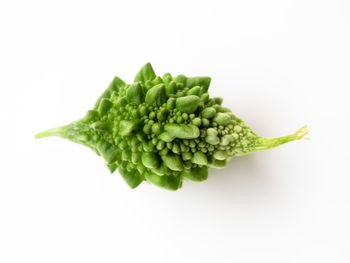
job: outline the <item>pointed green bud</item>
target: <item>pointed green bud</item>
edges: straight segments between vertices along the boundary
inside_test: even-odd
[[[126,150],[122,152],[121,157],[122,161],[129,161],[127,162],[131,161],[131,152],[127,150]]]
[[[226,165],[226,160],[217,160],[215,159],[211,161],[208,165],[208,167],[216,169],[224,168]]]
[[[166,169],[167,169],[163,164],[158,168],[152,169],[152,172],[159,176],[162,176],[166,174]]]
[[[138,120],[122,120],[120,123],[119,128],[119,132],[121,136],[125,136],[129,135],[134,131],[139,130],[142,125],[142,121]]]
[[[110,127],[109,123],[108,123],[105,121],[97,121],[91,124],[91,128],[95,129],[96,130],[105,131],[109,131],[111,127]]]
[[[148,104],[152,106],[160,106],[167,101],[166,100],[165,85],[163,84],[158,84],[147,91],[145,101]]]
[[[149,113],[149,119],[153,120],[156,116],[155,112],[153,111]]]
[[[223,98],[219,97],[217,97],[213,98],[213,99],[215,103],[216,104],[221,105],[223,101]]]
[[[220,160],[225,160],[227,157],[227,153],[225,151],[219,150],[220,151],[216,151],[213,156],[215,159]]]
[[[166,85],[168,85],[171,81],[172,79],[172,75],[169,73],[165,73],[162,77],[163,80]]]
[[[165,132],[162,133],[159,138],[165,141],[166,142],[170,142],[174,139],[176,138],[183,139],[191,139],[198,138],[200,134],[198,127],[195,126],[190,124],[189,125],[183,124],[166,124],[164,127]]]
[[[159,155],[162,156],[168,154],[169,150],[167,147],[164,147],[163,149],[159,151]]]
[[[181,74],[179,75],[174,78],[174,82],[178,83],[182,83],[184,85],[186,81],[187,78],[183,75]]]
[[[234,138],[232,134],[227,134],[225,135],[221,138],[220,145],[225,146],[229,144],[230,142],[234,140]]]
[[[161,130],[162,128],[160,123],[156,123],[152,125],[152,132],[157,135],[161,133]]]
[[[182,155],[182,159],[186,161],[187,160],[191,160],[192,156],[193,156],[191,152],[183,152]]]
[[[176,100],[175,98],[170,98],[167,100],[167,104],[166,106],[168,110],[171,110],[175,108]]]
[[[192,158],[192,162],[199,165],[207,165],[208,161],[206,155],[202,152],[195,152]]]
[[[211,80],[211,78],[209,77],[189,77],[191,78],[187,78],[186,83],[186,87],[191,88],[195,86],[200,86],[202,87],[204,92],[206,92],[208,90]]]
[[[165,89],[167,97],[168,96],[169,96],[173,94],[176,94],[177,91],[177,87],[175,82],[173,81],[171,81],[166,87]]]
[[[146,81],[150,81],[156,78],[156,75],[150,63],[146,63],[140,70],[137,74],[134,79],[134,82],[138,82],[139,81],[145,83]]]
[[[202,112],[202,117],[207,119],[211,119],[212,118],[216,115],[216,111],[215,108],[211,107],[207,107],[209,108],[205,108]]]
[[[149,113],[149,109],[144,105],[143,105],[139,107],[139,111],[142,116],[148,115]]]
[[[163,132],[159,137],[162,141],[166,142],[170,142],[176,138],[173,134],[167,132]]]
[[[230,115],[226,113],[216,113],[218,114],[214,117],[213,121],[215,122],[219,125],[223,125],[224,126],[228,125],[231,119]]]
[[[131,156],[131,160],[133,164],[137,164],[139,163],[141,158],[141,154],[138,152],[133,152]]]
[[[177,98],[176,103],[176,109],[177,109],[182,112],[189,113],[189,114],[195,112],[199,105],[200,101],[199,97],[195,95],[190,95],[188,96]]]
[[[155,86],[159,84],[163,83],[163,81],[161,77],[157,76],[153,81],[152,79],[152,85]]]
[[[128,102],[138,104],[142,103],[144,100],[144,94],[143,89],[139,83],[135,83],[131,85],[130,86],[126,91],[126,95]]]
[[[165,142],[161,140],[160,139],[157,143],[156,148],[159,152],[160,151],[165,147]]]
[[[218,133],[217,129],[212,128],[208,128],[207,131],[207,135],[210,136],[217,136],[218,134]]]
[[[99,113],[95,110],[89,110],[86,114],[84,118],[84,121],[90,122],[92,121],[96,121],[99,117]]]
[[[98,106],[98,110],[100,113],[102,115],[106,114],[113,105],[113,104],[109,99],[105,98],[103,98],[100,103],[99,108]]]
[[[199,95],[201,91],[201,87],[200,86],[196,86],[190,89],[186,92],[186,95],[197,95],[197,96]]]
[[[151,127],[153,127],[149,124],[145,124],[143,127],[142,131],[146,134],[150,134],[151,132]]]
[[[209,100],[209,94],[207,93],[203,93],[205,94],[202,94],[200,98],[201,98],[201,102],[204,104],[206,104]]]
[[[136,167],[137,171],[141,174],[143,175],[146,169],[144,165],[140,162],[139,162]]]
[[[100,101],[104,98],[111,98],[112,93],[114,92],[118,93],[120,89],[126,85],[120,78],[116,77],[114,77],[113,81],[110,83],[108,87],[104,92],[98,99],[94,107],[94,109],[97,109],[100,104]]]
[[[240,132],[242,131],[242,127],[238,125],[235,125],[234,128],[235,131],[239,133]]]
[[[202,124],[204,127],[208,127],[210,123],[210,121],[208,119],[204,118],[202,120]]]
[[[192,121],[192,124],[198,127],[201,126],[202,122],[202,120],[201,119],[197,117],[198,118],[194,118]]]
[[[160,163],[160,162],[159,158],[157,154],[152,152],[143,152],[142,155],[141,159],[144,166],[150,169],[153,169],[159,167]]]
[[[158,112],[157,115],[157,119],[160,121],[165,121],[167,118],[169,114],[169,110],[168,109],[164,109],[164,108]]]
[[[206,142],[212,145],[216,145],[220,143],[220,139],[215,135],[208,135],[205,139]]]
[[[165,166],[166,166],[170,169],[174,171],[181,171],[183,170],[183,166],[182,161],[179,155],[169,153],[166,155],[161,156],[161,158]]]
[[[172,150],[175,154],[179,154],[181,152],[179,144],[175,142],[173,145]]]
[[[219,112],[225,113],[228,112],[226,113],[231,113],[231,110],[228,108],[224,107],[220,107],[219,110]]]

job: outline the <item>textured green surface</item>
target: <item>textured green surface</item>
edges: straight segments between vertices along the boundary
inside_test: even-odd
[[[202,181],[208,179],[208,168],[223,168],[230,158],[262,150],[269,149],[293,140],[301,139],[307,132],[306,125],[292,135],[276,138],[264,138],[257,135],[228,109],[221,106],[222,98],[211,98],[207,92],[210,84],[210,77],[187,77],[180,75],[174,78],[168,72],[161,77],[156,75],[149,62],[137,73],[133,84],[126,84],[116,76],[109,86],[97,101],[93,109],[88,111],[84,118],[67,125],[36,134],[36,138],[51,136],[60,136],[74,142],[88,146],[104,159],[111,173],[118,169],[120,174],[131,188],[135,188],[144,180],[157,186],[170,190],[176,190],[181,187],[183,178],[194,181]]]

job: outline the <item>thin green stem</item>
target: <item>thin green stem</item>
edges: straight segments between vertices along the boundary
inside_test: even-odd
[[[35,136],[36,139],[45,137],[54,136],[62,136],[64,131],[64,127],[66,126],[60,126],[62,127],[58,127],[41,132],[37,133]]]
[[[304,126],[298,130],[294,133],[290,135],[280,137],[276,138],[268,138],[260,137],[257,142],[254,151],[258,151],[265,150],[278,146],[291,141],[303,139],[309,139],[303,137],[308,133],[308,129],[307,126]]]

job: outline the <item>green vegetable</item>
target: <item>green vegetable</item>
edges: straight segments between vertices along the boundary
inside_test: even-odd
[[[128,85],[116,76],[107,89],[97,101],[93,109],[88,111],[84,118],[67,125],[39,133],[34,137],[58,136],[87,146],[103,157],[111,173],[118,169],[120,174],[131,188],[137,187],[143,180],[169,190],[176,190],[181,187],[183,178],[194,181],[202,181],[208,178],[208,168],[220,168],[225,167],[227,161],[234,157],[272,148],[285,143],[303,138],[308,133],[307,126],[303,127],[293,134],[277,138],[265,138],[257,135],[228,109],[221,106],[222,98],[210,98],[208,92],[210,77],[187,77],[180,75],[174,78],[168,73],[164,74],[162,78],[156,75],[149,62],[137,74],[132,85]]]

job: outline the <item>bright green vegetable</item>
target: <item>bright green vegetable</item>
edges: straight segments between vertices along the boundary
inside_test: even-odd
[[[303,138],[308,131],[306,125],[293,134],[277,138],[266,138],[258,136],[228,109],[221,106],[222,98],[210,98],[208,92],[210,77],[194,77],[188,78],[181,74],[174,78],[168,73],[164,74],[162,78],[156,76],[149,62],[137,73],[133,85],[126,84],[116,76],[107,89],[97,101],[93,109],[88,111],[84,118],[67,125],[39,133],[34,137],[58,136],[87,146],[103,157],[111,173],[117,169],[126,182],[131,188],[135,188],[144,180],[157,186],[170,190],[176,190],[181,187],[183,178],[194,181],[202,181],[208,178],[208,168],[222,168],[230,158],[272,148],[285,143]]]

